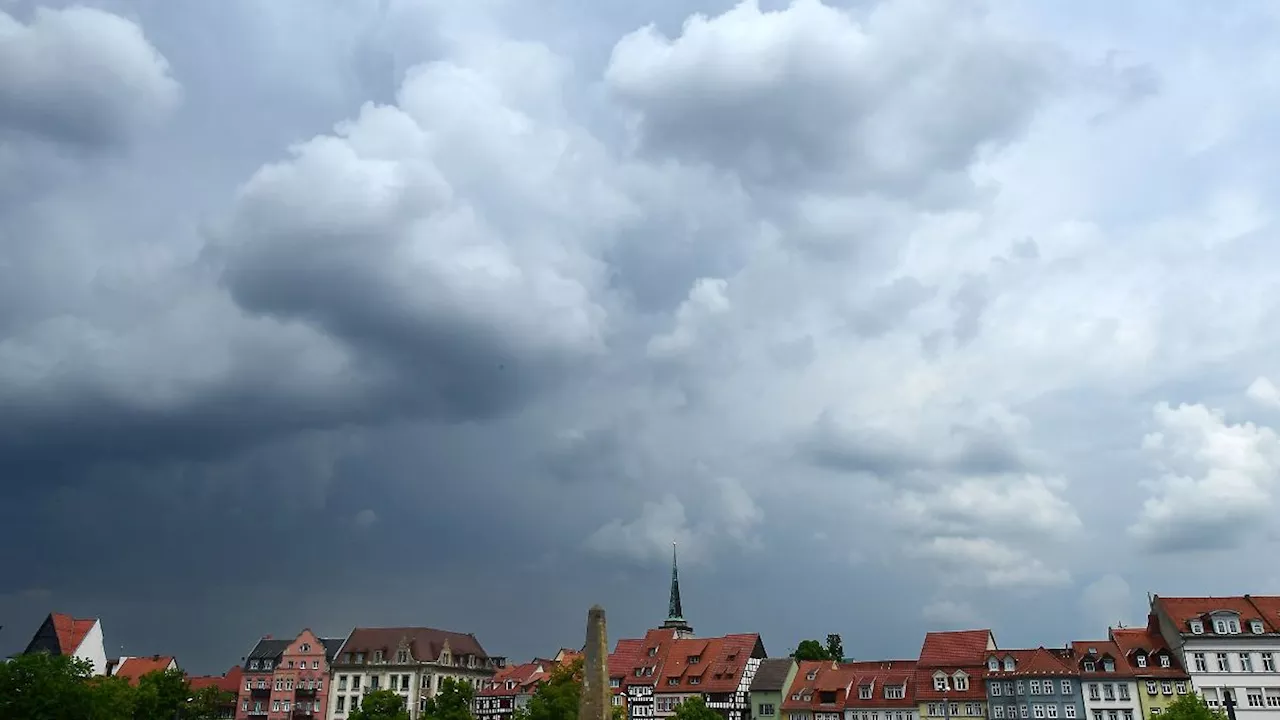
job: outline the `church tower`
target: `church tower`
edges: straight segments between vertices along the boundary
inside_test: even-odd
[[[662,629],[674,629],[678,638],[693,637],[693,627],[684,619],[679,587],[677,558],[676,551],[676,543],[672,542],[673,550],[671,581],[668,610],[668,616],[661,626]]]

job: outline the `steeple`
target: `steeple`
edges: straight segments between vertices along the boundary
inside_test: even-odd
[[[693,635],[693,627],[684,619],[680,595],[676,547],[677,543],[673,541],[672,573],[671,578],[668,611],[668,616],[665,622],[660,626],[664,629],[675,629],[678,637],[688,637]]]

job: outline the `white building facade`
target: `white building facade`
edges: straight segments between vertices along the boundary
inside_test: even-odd
[[[1195,689],[1211,707],[1224,707],[1228,692],[1235,701],[1237,717],[1241,720],[1280,720],[1280,597],[1255,597],[1246,595],[1237,597],[1203,598],[1152,598],[1152,614],[1169,646],[1179,655]]]

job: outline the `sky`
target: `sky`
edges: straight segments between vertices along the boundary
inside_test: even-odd
[[[233,666],[263,634],[344,636],[353,626],[424,625],[475,633],[488,652],[520,660],[582,643],[587,608],[604,605],[612,637],[636,636],[665,618],[671,542],[679,542],[685,614],[700,635],[759,631],[771,655],[835,631],[854,658],[914,657],[927,630],[991,627],[1001,647],[1057,645],[1145,621],[1147,594],[1280,593],[1275,513],[1280,454],[1280,244],[1276,241],[1280,13],[1266,0],[1201,3],[661,0],[274,0],[0,1],[0,607],[0,653],[19,652],[50,610],[102,618],[108,655],[173,654],[194,673]]]

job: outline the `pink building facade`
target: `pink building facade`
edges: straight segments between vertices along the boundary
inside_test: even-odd
[[[343,643],[343,638],[322,638],[305,628],[299,635],[292,639],[277,639],[267,636],[259,641],[244,660],[243,671],[244,683],[240,690],[235,716],[236,720],[289,720],[300,719],[323,720],[327,709],[330,662]]]

